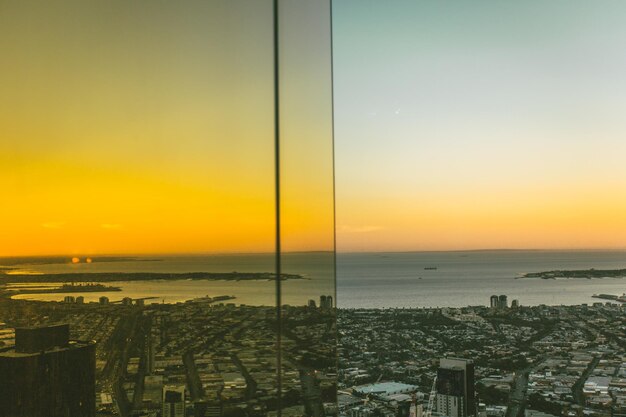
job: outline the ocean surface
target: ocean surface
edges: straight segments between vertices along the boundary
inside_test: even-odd
[[[354,308],[423,307],[462,307],[470,305],[489,305],[491,294],[507,295],[510,303],[515,298],[523,305],[572,305],[602,301],[591,297],[595,293],[620,294],[626,292],[626,278],[582,279],[567,279],[547,280],[535,278],[515,279],[524,273],[554,270],[594,269],[617,269],[626,268],[626,252],[570,251],[468,251],[464,252],[429,252],[362,254],[343,254],[338,257],[337,278],[337,298],[339,307]],[[425,270],[426,267],[436,267],[436,270]]]
[[[86,302],[96,301],[102,296],[107,296],[112,301],[118,301],[125,297],[137,298],[154,297],[145,301],[148,304],[152,302],[175,303],[206,296],[214,297],[226,295],[237,297],[228,301],[238,304],[276,306],[276,284],[274,280],[253,280],[239,281],[217,280],[151,280],[149,281],[112,281],[103,284],[122,288],[122,292],[92,292],[52,294],[25,294],[13,297],[20,299],[45,300],[62,300],[66,295],[83,296]],[[36,263],[11,265],[20,269],[12,272],[43,273],[71,273],[144,272],[167,273],[200,272],[275,272],[275,256],[270,254],[236,254],[230,255],[185,256],[152,256],[112,262],[99,262],[97,257],[93,257],[94,262],[73,264],[69,262],[40,264]],[[309,253],[290,253],[282,256],[283,272],[302,275],[304,279],[290,279],[282,282],[282,304],[305,305],[310,298],[319,301],[320,295],[334,295],[335,289],[333,274],[333,254],[328,252],[311,252]],[[37,282],[32,286],[39,287]]]
[[[468,251],[462,252],[356,253],[338,253],[337,258],[336,302],[339,308],[446,307],[461,307],[471,305],[488,305],[491,294],[506,294],[509,300],[517,299],[523,305],[570,305],[600,301],[591,297],[595,293],[620,294],[626,292],[626,278],[544,280],[533,278],[518,279],[522,273],[562,269],[613,269],[626,268],[626,251]],[[248,255],[172,256],[157,256],[112,262],[72,263],[27,264],[15,265],[19,270],[35,273],[94,272],[272,272],[275,256],[266,254]],[[106,293],[79,293],[88,301],[94,301],[104,294],[114,301],[128,296],[133,298],[156,297],[146,302],[181,302],[206,295],[211,296],[229,295],[237,297],[232,303],[255,305],[276,305],[275,281],[204,281],[178,280],[174,281],[147,281],[113,282],[107,284],[121,287],[123,291]],[[303,275],[305,279],[283,281],[282,304],[303,305],[310,299],[319,300],[319,295],[334,295],[333,253],[315,252],[311,253],[290,253],[283,256],[283,272]],[[62,300],[67,294],[24,294],[16,298],[46,300]]]

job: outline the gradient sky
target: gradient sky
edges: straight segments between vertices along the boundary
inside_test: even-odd
[[[626,248],[626,161],[626,3],[614,0],[595,2],[575,0],[487,1],[335,0],[333,12],[335,116],[338,247],[339,251],[480,249],[485,248]]]
[[[626,27],[626,5],[619,1],[479,1],[469,2],[334,0],[334,71],[338,246],[340,251],[508,248],[626,248],[626,117]],[[131,253],[270,252],[274,245],[272,30],[270,2],[257,0],[165,2],[112,0],[105,2],[0,0],[0,188],[1,194],[0,255]],[[298,8],[281,10],[290,20],[282,28],[283,239],[286,250],[330,250],[332,241],[330,118],[327,35],[323,11],[302,0]]]
[[[65,1],[61,2],[0,0],[0,196],[0,256],[56,254],[235,252],[268,252],[274,250],[274,102],[271,1],[254,0],[165,2],[149,0]],[[332,240],[332,198],[330,86],[319,88],[320,80],[304,71],[301,77],[291,76],[284,98],[293,109],[283,123],[289,141],[300,140],[300,144],[286,144],[284,232],[289,250],[326,249]],[[303,105],[293,95],[305,82],[319,86]],[[311,119],[328,121],[307,130],[305,139],[294,136],[297,128],[311,123]],[[327,138],[324,147],[310,145],[315,132]],[[325,27],[328,66],[330,61],[329,27]],[[285,40],[285,47],[296,59],[294,45]],[[303,114],[321,106],[308,120]],[[285,75],[296,71],[286,65]]]

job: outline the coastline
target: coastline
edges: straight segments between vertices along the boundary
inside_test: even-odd
[[[528,273],[522,274],[521,276],[515,278],[529,278],[552,279],[585,279],[626,278],[626,269],[601,269],[589,268],[591,269],[573,270],[556,270]]]
[[[19,283],[23,283],[90,282],[139,281],[170,280],[168,281],[185,280],[234,281],[265,280],[275,280],[277,274],[266,272],[260,272],[256,273],[242,272],[217,273],[213,272],[192,272],[170,273],[148,272],[100,272],[82,273],[58,273],[24,274],[17,273],[5,274],[0,274],[0,284]],[[306,279],[303,275],[297,274],[287,274],[283,273],[280,280],[302,279]]]

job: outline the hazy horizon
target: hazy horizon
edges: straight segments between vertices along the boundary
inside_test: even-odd
[[[356,254],[383,254],[406,253],[443,253],[466,252],[580,252],[626,252],[626,247],[621,248],[489,248],[467,249],[425,250],[358,250],[354,251],[344,250],[339,250],[334,252],[330,250],[322,250],[284,251],[280,254],[319,253]],[[73,257],[88,258],[107,257],[111,258],[156,257],[177,257],[228,256],[265,255],[275,256],[275,252],[266,252],[179,252],[157,253],[84,253],[61,254],[57,253],[26,255],[1,255],[0,259],[10,259],[65,258],[70,259]]]
[[[626,149],[626,120],[623,116],[626,101],[625,4],[614,1],[592,4],[584,1],[470,2],[419,2],[408,0],[385,2],[346,0],[333,2],[334,44],[335,124],[338,250],[433,250],[495,248],[624,248],[626,231],[626,165],[621,161]]]

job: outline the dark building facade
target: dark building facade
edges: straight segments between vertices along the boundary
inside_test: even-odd
[[[499,306],[499,297],[496,295],[492,295],[490,298],[490,307],[493,308],[498,308]]]
[[[69,325],[16,329],[16,344],[14,349],[6,350],[0,353],[0,417],[95,417],[95,342],[69,341]]]
[[[322,309],[332,309],[333,307],[333,297],[330,295],[323,295],[321,296],[320,297],[320,303],[319,307]]]
[[[453,358],[445,358],[440,360],[440,367],[437,373],[436,389],[437,397],[437,411],[440,413],[450,417],[465,417],[476,416],[474,363],[470,360]]]
[[[506,295],[500,295],[499,298],[499,307],[502,309],[508,308],[508,299]]]
[[[185,417],[185,386],[179,387],[163,387],[163,404],[162,417]]]

